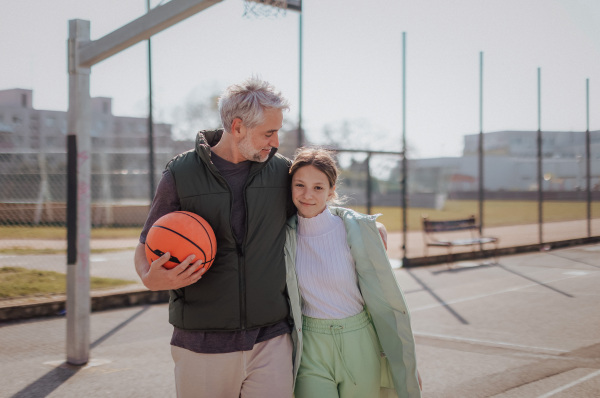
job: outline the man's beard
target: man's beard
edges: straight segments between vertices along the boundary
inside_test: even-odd
[[[251,161],[258,162],[265,162],[268,158],[269,154],[263,155],[261,154],[262,150],[258,150],[254,148],[251,141],[248,135],[238,144],[238,149],[244,158]]]

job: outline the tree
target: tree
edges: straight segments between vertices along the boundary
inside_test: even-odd
[[[206,130],[221,128],[221,122],[218,107],[218,99],[220,95],[220,91],[214,86],[209,88],[203,87],[195,87],[187,96],[184,104],[173,109],[173,134],[175,139],[195,139],[197,131]]]

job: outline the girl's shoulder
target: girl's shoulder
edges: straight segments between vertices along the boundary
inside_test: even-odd
[[[330,206],[329,208],[332,214],[336,215],[344,219],[351,219],[359,221],[365,221],[369,222],[374,221],[381,215],[381,213],[370,215],[361,213],[349,208],[340,207],[334,206]]]

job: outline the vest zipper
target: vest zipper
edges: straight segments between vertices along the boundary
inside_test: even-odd
[[[244,238],[241,244],[237,244],[238,260],[240,274],[240,313],[241,329],[245,330],[247,326],[247,316],[246,293],[246,277],[244,249],[248,233],[248,208],[246,192],[251,180],[261,171],[267,162],[257,165],[260,167],[252,167],[249,173],[243,189],[244,203],[246,213],[246,217]]]
[[[246,190],[250,182],[266,165],[266,164],[274,154],[269,157],[267,161],[254,165],[250,170],[245,184],[243,190],[244,199],[246,210],[246,221],[244,239],[241,244],[236,243],[238,258],[239,271],[240,307],[240,317],[241,329],[245,330],[247,325],[246,302],[246,280],[245,269],[244,246],[248,231],[248,210],[246,194]],[[221,175],[213,164],[214,170],[210,170],[215,176],[223,181],[228,188],[231,200],[230,205],[230,216],[231,218],[233,202],[233,193],[231,188],[223,176]],[[230,217],[229,223],[233,237],[235,237]],[[210,158],[208,164],[211,163]]]
[[[241,329],[244,330],[246,329],[246,286],[245,265],[245,261],[243,247],[238,244],[237,247],[238,256],[238,260],[240,275],[239,281],[240,285],[240,315]]]
[[[214,176],[222,181],[230,192],[230,214],[229,225],[233,238],[236,242],[236,250],[238,257],[239,281],[239,289],[240,297],[239,301],[240,319],[240,328],[245,331],[246,327],[246,293],[245,270],[245,266],[243,244],[238,243],[234,233],[231,219],[233,211],[233,192],[228,182],[218,171],[214,165],[215,170],[211,170]],[[248,184],[247,180],[244,189],[244,197],[245,195],[245,190]],[[246,226],[246,233],[247,231],[247,224]],[[246,207],[246,213],[247,211],[247,205]]]

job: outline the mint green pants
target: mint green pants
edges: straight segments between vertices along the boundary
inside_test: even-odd
[[[303,316],[303,349],[301,362],[299,367],[295,390],[295,398],[327,398],[331,397],[350,398],[378,398],[380,394],[380,345],[371,321],[365,311],[354,316],[339,320],[319,319]]]

